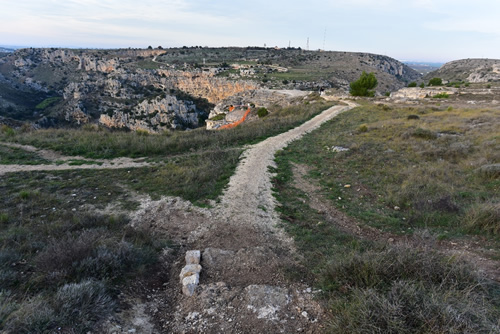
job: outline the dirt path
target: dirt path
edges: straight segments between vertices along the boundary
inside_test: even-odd
[[[164,199],[158,202],[143,203],[142,209],[138,213],[133,223],[138,227],[143,226],[157,232],[162,232],[176,240],[181,240],[183,247],[178,256],[169,260],[175,261],[170,271],[171,278],[166,284],[166,290],[154,296],[150,308],[155,310],[155,322],[168,333],[322,333],[322,308],[314,299],[314,291],[303,284],[290,282],[286,275],[287,270],[299,270],[296,259],[299,255],[295,253],[293,243],[278,226],[279,217],[275,210],[276,203],[271,190],[271,174],[268,167],[275,166],[274,154],[292,141],[317,128],[340,113],[355,107],[353,103],[348,102],[348,106],[334,106],[299,127],[251,146],[246,150],[219,203],[212,209],[201,209],[179,199]],[[183,296],[180,291],[179,273],[184,264],[183,254],[190,249],[197,249],[202,252],[200,284],[193,297]]]
[[[0,165],[0,176],[12,172],[37,171],[50,171],[63,170],[86,169],[109,169],[132,168],[149,166],[150,163],[138,159],[124,158],[126,157],[111,159],[90,159],[78,156],[65,156],[51,150],[41,149],[28,145],[23,145],[12,143],[1,143],[2,145],[10,147],[19,148],[29,152],[35,153],[45,160],[54,163],[58,162],[58,164],[23,165],[19,164]],[[74,161],[87,162],[82,164],[75,164]]]
[[[126,333],[132,330],[147,333],[323,333],[323,309],[314,299],[314,291],[302,283],[291,283],[286,270],[300,271],[292,240],[277,226],[280,220],[275,210],[276,202],[272,194],[271,173],[268,167],[275,166],[274,154],[292,141],[317,128],[340,113],[355,107],[354,103],[347,102],[348,106],[337,106],[330,108],[304,124],[278,136],[272,137],[250,147],[246,150],[219,203],[212,210],[195,207],[189,202],[174,198],[165,198],[159,201],[145,200],[132,221],[133,226],[164,234],[182,246],[178,253],[164,251],[165,271],[169,272],[169,278],[162,288],[148,291],[147,301],[133,302],[125,297],[124,301],[134,304],[129,313],[117,314],[105,324],[103,332]],[[202,252],[200,284],[193,297],[184,296],[180,290],[179,274],[184,264],[184,252],[191,249],[198,249]],[[116,159],[110,161],[98,160],[102,165],[84,165],[80,166],[58,165],[21,166],[7,165],[0,166],[0,174],[10,171],[97,168],[121,168],[148,165],[128,159]],[[34,151],[48,159],[52,152]],[[69,157],[56,156],[50,160],[62,160]],[[79,157],[70,157],[66,161],[75,160]]]

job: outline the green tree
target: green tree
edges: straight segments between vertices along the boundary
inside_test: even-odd
[[[350,83],[350,94],[353,96],[364,96],[373,97],[375,93],[373,90],[377,85],[378,83],[374,73],[367,74],[364,70],[360,77],[357,81]]]
[[[428,86],[441,86],[442,84],[442,79],[440,78],[432,78],[429,82]]]
[[[408,87],[417,87],[417,83],[415,82],[410,82],[408,85]]]
[[[426,87],[424,86],[426,85],[422,82],[419,87],[422,88]]]

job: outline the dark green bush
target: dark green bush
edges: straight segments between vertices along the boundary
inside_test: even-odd
[[[257,112],[258,117],[261,118],[267,116],[269,114],[268,110],[264,107],[262,107],[258,109]]]
[[[445,93],[441,93],[437,94],[431,97],[434,98],[449,98],[449,94]]]
[[[350,83],[350,93],[352,96],[356,96],[373,97],[375,93],[373,89],[377,86],[378,82],[376,78],[374,73],[367,74],[364,70],[360,77],[357,81]]]
[[[410,134],[414,137],[420,138],[423,139],[435,139],[437,138],[437,134],[436,133],[432,131],[427,129],[417,128]]]
[[[433,78],[429,81],[428,85],[431,86],[440,86],[444,83],[442,83],[442,80],[443,79],[435,77],[437,78]]]
[[[417,87],[417,83],[415,82],[410,82],[408,85],[408,87]]]

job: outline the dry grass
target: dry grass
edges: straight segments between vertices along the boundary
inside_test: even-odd
[[[495,333],[500,331],[499,285],[487,282],[466,262],[434,253],[425,241],[416,249],[382,245],[339,232],[335,227],[325,223],[324,213],[313,210],[307,205],[308,197],[293,187],[290,161],[311,166],[311,178],[322,185],[323,196],[331,200],[331,205],[363,223],[398,234],[413,234],[418,241],[422,227],[432,238],[463,238],[476,233],[493,248],[498,244],[498,210],[500,181],[496,175],[480,168],[500,163],[500,112],[493,110],[451,110],[384,107],[367,105],[342,114],[318,130],[293,143],[277,156],[278,174],[274,182],[285,228],[295,239],[296,244],[304,255],[304,269],[296,279],[310,278],[325,292],[324,299],[330,310],[331,322],[327,332],[338,333]],[[346,151],[331,150],[334,146],[350,149]]]
[[[301,124],[333,104],[322,101],[306,104],[307,100],[305,104],[283,108],[275,108],[274,112],[263,118],[247,122],[235,128],[222,131],[208,131],[204,129],[198,129],[190,131],[168,131],[161,135],[145,135],[141,132],[136,133],[119,131],[112,131],[87,127],[82,129],[51,129],[32,131],[28,133],[1,132],[0,141],[13,141],[38,147],[49,148],[67,155],[77,155],[89,158],[112,158],[124,156],[135,157],[162,157],[196,151],[219,150],[256,142],[287,130]]]

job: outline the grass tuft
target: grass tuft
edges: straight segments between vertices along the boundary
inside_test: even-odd
[[[463,218],[463,222],[462,223],[469,232],[473,232],[475,233],[480,232],[496,236],[500,236],[500,203],[487,202],[474,205],[468,208]]]

